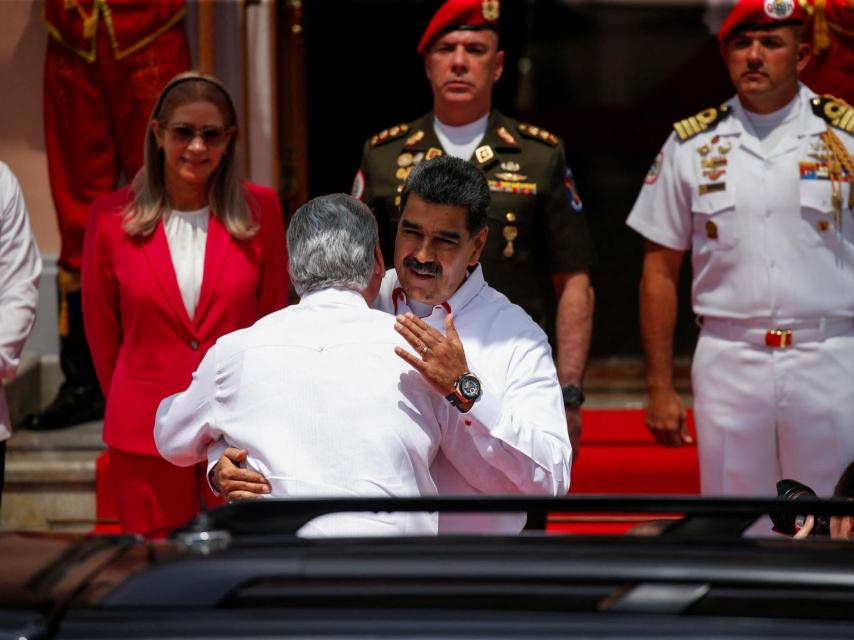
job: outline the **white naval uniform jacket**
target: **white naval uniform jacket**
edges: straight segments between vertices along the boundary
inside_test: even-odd
[[[824,152],[820,136],[827,128],[826,122],[812,112],[810,101],[816,94],[801,84],[797,97],[796,135],[784,137],[770,153],[765,153],[737,97],[728,102],[732,114],[707,130],[682,142],[672,132],[656,159],[626,223],[649,240],[675,250],[692,250],[694,312],[701,316],[734,319],[773,318],[768,327],[800,319],[840,317],[854,318],[854,216],[847,204],[851,181],[842,182],[842,226],[836,229],[832,214],[831,183],[818,157]],[[854,153],[854,137],[835,127],[833,133]]]
[[[467,465],[454,464],[448,455],[448,447],[438,454],[431,469],[440,494],[465,494],[488,493],[560,496],[568,492],[570,480],[571,448],[568,438],[564,405],[547,336],[523,310],[487,284],[479,264],[446,303],[435,306],[425,322],[443,333],[446,314],[453,312],[455,326],[464,348],[469,369],[482,381],[483,394],[466,415],[453,410],[450,420],[492,436],[502,445],[489,457],[478,456],[472,442],[460,441],[454,453],[472,461]],[[459,532],[516,533],[525,525],[525,515],[517,514],[440,515],[440,533]],[[395,270],[388,270],[374,306],[398,315],[410,310]],[[514,451],[524,454],[534,465],[508,465],[503,461]],[[496,468],[500,473],[498,487],[494,481]]]
[[[20,354],[34,324],[38,298],[38,285],[42,267],[41,257],[30,229],[26,207],[19,183],[6,164],[0,162],[0,442],[11,436],[11,421],[1,380],[13,377],[19,365]]]
[[[369,308],[361,295],[351,290],[327,289],[304,295],[299,304],[268,315],[252,327],[221,337],[205,356],[187,390],[160,403],[154,436],[162,456],[177,465],[189,465],[207,459],[212,442],[249,450],[248,466],[269,479],[273,497],[348,497],[436,495],[437,489],[429,467],[441,449],[452,466],[490,469],[477,478],[496,493],[509,484],[505,476],[537,477],[539,467],[526,448],[516,448],[499,433],[448,418],[455,409],[434,391],[422,376],[394,353],[394,347],[407,345],[393,329],[394,317]],[[428,534],[437,532],[437,514],[402,513],[398,514],[344,514],[318,518],[301,530],[301,535],[375,535]]]

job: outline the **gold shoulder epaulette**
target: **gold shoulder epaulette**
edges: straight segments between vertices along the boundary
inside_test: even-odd
[[[814,114],[822,118],[829,124],[833,126],[849,133],[854,133],[854,108],[843,100],[827,95],[819,97],[815,97],[811,99],[811,104]]]
[[[555,135],[544,129],[536,126],[525,123],[520,123],[517,127],[519,132],[524,136],[528,138],[534,139],[552,146],[557,146],[559,143],[559,139]]]
[[[719,108],[710,108],[700,112],[698,114],[674,123],[673,128],[681,141],[685,141],[714,126],[730,115],[731,110],[728,105],[723,105]]]
[[[384,143],[402,136],[409,130],[409,125],[404,123],[386,129],[371,137],[369,144],[371,148],[378,146]]]

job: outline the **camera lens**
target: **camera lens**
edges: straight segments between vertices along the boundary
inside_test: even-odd
[[[784,479],[777,483],[778,496],[787,500],[809,499],[817,497],[814,491],[809,487],[797,481],[790,479]],[[786,535],[793,536],[803,527],[806,517],[805,515],[796,515],[785,513],[771,514],[771,519],[775,530]],[[817,517],[811,535],[826,535],[829,531],[829,519],[822,517]]]

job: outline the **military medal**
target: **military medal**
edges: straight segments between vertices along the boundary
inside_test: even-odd
[[[732,147],[731,143],[727,142],[726,144],[722,144],[718,146],[718,150],[721,154],[725,155],[726,154],[730,151]]]
[[[434,147],[431,147],[427,152],[424,159],[428,161],[436,157],[443,155],[442,150]]]
[[[505,215],[505,219],[508,223],[512,224],[516,222],[517,218],[516,214],[513,212],[507,212]]]
[[[517,182],[521,182],[527,179],[529,177],[522,174],[506,172],[495,173],[495,177],[502,181]]]
[[[515,240],[518,236],[518,230],[517,226],[505,225],[502,232],[506,244],[502,252],[503,258],[512,258],[515,252],[514,243]]]
[[[404,152],[399,155],[397,159],[397,163],[398,167],[404,168],[408,167],[413,164],[414,156],[410,153]]]
[[[397,180],[404,181],[409,175],[411,173],[412,167],[407,167],[405,168],[401,167],[396,170],[395,176]]]
[[[697,152],[702,156],[706,156],[711,150],[710,146],[706,144],[705,144],[703,145],[702,145],[697,148]]]
[[[712,221],[707,221],[705,225],[705,229],[707,238],[712,239],[718,239],[718,228],[716,224]]]
[[[701,167],[705,169],[722,167],[727,165],[727,158],[723,156],[716,156],[714,157],[701,159]]]
[[[724,175],[726,170],[720,169],[713,169],[709,170],[703,171],[703,175],[710,180],[715,180]]]
[[[536,195],[537,191],[537,183],[517,182],[489,179],[488,184],[490,191],[526,195]]]

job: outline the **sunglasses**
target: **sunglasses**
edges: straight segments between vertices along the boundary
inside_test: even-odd
[[[198,128],[193,127],[187,124],[179,123],[162,126],[170,135],[174,141],[180,144],[190,144],[196,137],[200,137],[206,146],[218,146],[225,143],[232,130],[231,128],[227,128],[212,126],[206,126]]]

